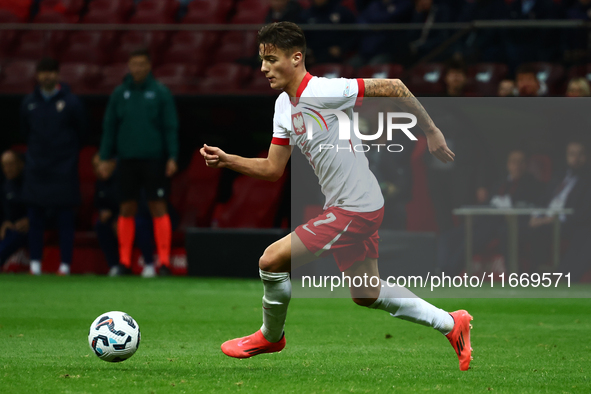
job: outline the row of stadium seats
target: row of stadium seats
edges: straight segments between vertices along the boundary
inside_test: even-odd
[[[33,31],[19,33],[12,31],[0,31],[0,57],[4,59],[27,60],[37,60],[45,56],[51,56],[63,62],[83,62],[101,65],[113,63],[126,62],[131,51],[143,47],[150,49],[155,64],[186,62],[201,65],[206,62],[230,62],[244,58],[252,58],[256,56],[256,32],[245,32],[233,31],[221,34],[213,32],[183,31],[174,33],[158,31],[150,32],[130,31],[119,34],[112,31]]]
[[[188,61],[179,54],[177,61],[156,66],[153,71],[156,78],[169,87],[174,94],[277,94],[269,86],[268,82],[261,72],[248,66],[226,62],[218,63],[208,67]],[[368,66],[355,70],[349,66],[340,64],[324,64],[315,66],[310,69],[312,75],[333,78],[337,77],[390,78],[401,78],[414,93],[422,95],[441,95],[445,92],[444,81],[445,65],[438,63],[420,65],[405,71],[401,65],[391,64]],[[79,94],[109,94],[120,83],[128,71],[127,63],[119,63],[103,66],[81,62],[66,62],[61,65],[61,79],[71,85],[73,92]],[[498,83],[507,76],[507,68],[504,64],[482,63],[469,67],[467,76],[469,81],[466,96],[496,96]],[[31,91],[35,83],[35,71],[36,63],[32,61],[13,61],[2,65],[0,71],[0,94],[23,94]],[[580,77],[591,78],[591,64],[573,67],[566,74],[562,66],[548,63],[535,63],[540,81],[546,84],[551,95],[562,95],[566,78]]]
[[[143,0],[136,4],[131,0],[93,0],[89,2],[87,12],[83,15],[81,14],[84,8],[84,0],[41,0],[39,11],[33,18],[32,23],[118,23],[155,24],[176,23],[180,3],[176,0]],[[228,23],[247,24],[257,24],[263,22],[269,7],[268,0],[246,0],[238,1],[235,5],[233,0],[193,0],[188,5],[186,15],[181,19],[180,23],[197,24]],[[24,22],[23,20],[7,11],[0,10],[0,23],[15,22]],[[304,6],[308,3],[303,0]]]
[[[274,224],[288,176],[287,172],[278,182],[268,182],[244,176],[239,176],[234,180],[232,190],[232,197],[225,203],[218,202],[218,188],[223,170],[208,168],[197,150],[188,168],[174,176],[171,183],[171,202],[180,215],[179,231],[191,227],[250,228],[272,228]],[[93,229],[92,223],[97,219],[96,210],[94,206],[94,197],[96,178],[92,164],[92,158],[97,151],[96,147],[89,146],[82,149],[80,153],[79,170],[82,203],[78,210],[77,219],[77,230],[82,231],[89,231]],[[18,150],[27,149],[22,145]]]

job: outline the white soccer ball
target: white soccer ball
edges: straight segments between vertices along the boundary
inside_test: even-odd
[[[103,314],[96,318],[91,325],[88,337],[89,345],[96,355],[102,360],[110,362],[121,362],[131,357],[137,350],[139,346],[141,336],[139,326],[133,318],[124,312],[116,311],[111,311]]]

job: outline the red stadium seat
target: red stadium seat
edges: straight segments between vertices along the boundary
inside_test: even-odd
[[[347,8],[355,15],[359,14],[358,13],[356,4],[355,0],[342,0],[341,3],[342,6]]]
[[[25,20],[17,15],[8,10],[4,9],[0,9],[0,23],[17,23],[24,22]]]
[[[68,63],[91,63],[99,65],[107,64],[108,59],[108,51],[100,47],[87,46],[84,42],[71,42],[62,52],[59,57],[61,62]]]
[[[79,171],[80,187],[82,198],[82,204],[78,207],[77,218],[77,225],[76,227],[78,230],[89,231],[93,229],[93,225],[92,220],[95,209],[94,204],[94,197],[96,178],[92,161],[94,155],[97,153],[98,149],[93,146],[88,146],[81,149],[79,156],[79,162],[78,167]]]
[[[114,64],[102,67],[102,78],[100,83],[97,89],[100,93],[105,94],[111,94],[116,86],[120,85],[123,81],[124,77],[128,74],[129,71],[127,63],[121,63],[117,64]]]
[[[382,64],[378,65],[371,65],[365,66],[359,69],[356,74],[358,78],[401,78],[403,71],[403,66],[398,64]]]
[[[314,66],[310,68],[310,73],[314,76],[330,78],[349,78],[353,77],[354,72],[352,67],[347,65],[334,63],[327,63]]]
[[[63,32],[53,31],[50,32],[38,31],[33,30],[22,33],[15,48],[10,57],[21,60],[33,60],[37,61],[46,56],[55,56],[63,44],[65,36]]]
[[[192,0],[188,6],[188,11],[185,17],[183,18],[182,23],[193,24],[209,24],[222,23],[226,22],[228,14],[232,6],[232,1],[230,0],[221,1],[203,0]]]
[[[133,0],[92,0],[89,4],[87,13],[81,21],[85,23],[124,23],[129,17],[134,8],[134,4]]]
[[[541,83],[545,83],[548,89],[549,95],[559,95],[564,93],[564,79],[565,75],[563,66],[557,64],[542,62],[536,62],[534,63],[530,63],[537,71],[537,78]]]
[[[569,79],[580,77],[585,78],[589,81],[591,81],[591,63],[588,63],[588,64],[576,66],[571,67],[568,72],[568,79],[571,80]]]
[[[239,59],[246,58],[252,58],[258,53],[256,44],[257,36],[257,32],[250,32],[232,31],[226,33],[221,39],[214,57],[214,62],[218,63],[229,62],[233,62]]]
[[[157,80],[167,86],[173,93],[178,94],[187,93],[196,89],[197,82],[196,82],[195,78],[199,71],[198,67],[192,64],[166,64],[154,69],[153,73]]]
[[[480,63],[468,68],[467,75],[468,82],[467,94],[474,96],[496,96],[499,84],[507,75],[508,70],[506,65],[495,63]]]
[[[0,55],[2,58],[6,58],[7,54],[13,49],[16,44],[18,35],[16,30],[0,30]],[[9,23],[18,23],[23,22],[18,16],[7,10],[0,9],[0,24]]]
[[[129,31],[122,34],[118,41],[119,45],[112,53],[110,61],[113,63],[118,63],[127,62],[131,52],[140,48],[149,48],[154,64],[161,63],[163,59],[161,55],[162,50],[168,41],[168,32],[160,31],[152,31],[148,32],[144,31]]]
[[[218,188],[221,176],[221,170],[207,167],[203,159],[198,150],[196,150],[193,156],[190,164],[186,171],[181,174],[172,181],[171,202],[180,213],[181,218],[179,227],[182,229],[195,226],[202,227],[210,227],[211,221],[216,200],[218,193]]]
[[[36,62],[32,61],[15,61],[5,65],[2,69],[3,78],[0,83],[0,93],[7,94],[17,94],[30,93],[33,89],[35,85]]]
[[[273,227],[278,210],[287,177],[287,172],[277,182],[270,182],[245,176],[240,176],[234,180],[232,197],[228,202],[217,206],[214,213],[214,223],[221,228],[269,228]]]
[[[409,81],[404,81],[414,95],[438,95],[444,92],[445,88],[443,81],[445,70],[445,65],[438,63],[434,63],[428,64],[419,65],[410,70],[408,80]]]
[[[58,12],[68,17],[69,21],[73,23],[78,21],[81,12],[84,6],[85,0],[42,0],[39,6],[39,14],[43,14],[49,12]]]
[[[96,93],[96,88],[100,80],[101,74],[99,66],[93,64],[75,63],[62,63],[60,66],[60,79],[70,85],[72,90],[76,94],[89,94]]]
[[[240,92],[244,81],[248,78],[252,70],[247,66],[229,63],[219,63],[207,69],[204,77],[199,87],[199,92],[207,94],[228,94]]]
[[[179,8],[179,2],[174,0],[141,0],[136,6],[135,12],[131,18],[129,23],[173,23],[175,19],[175,16]]]
[[[280,92],[271,88],[268,80],[263,73],[258,70],[254,70],[252,74],[251,80],[245,88],[248,93],[255,94],[278,95]]]
[[[35,23],[50,23],[55,24],[72,23],[76,21],[67,16],[62,13],[54,11],[47,11],[42,13],[38,13],[34,18],[32,22]]]
[[[412,186],[412,197],[410,201],[406,206],[407,220],[406,230],[420,232],[436,232],[438,228],[435,219],[435,212],[429,191],[427,180],[427,169],[424,156],[428,153],[427,140],[423,135],[417,137],[418,139],[413,149],[411,159],[412,177],[413,181]]]
[[[166,15],[148,13],[143,13],[139,14],[135,14],[129,19],[128,23],[135,24],[167,24],[174,23],[173,19]]]
[[[183,31],[175,34],[171,39],[171,43],[167,50],[161,55],[161,62],[164,64],[175,64],[182,63],[193,64],[200,67],[206,62],[211,49],[217,40],[217,34],[210,32],[195,32]]]
[[[265,17],[268,12],[268,6],[259,9],[243,8],[238,10],[232,19],[230,23],[237,24],[259,24],[264,23]]]

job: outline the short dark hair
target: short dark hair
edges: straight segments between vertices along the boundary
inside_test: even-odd
[[[534,65],[525,63],[519,66],[516,71],[516,76],[522,74],[533,74],[536,78],[537,80],[537,69]]]
[[[570,139],[567,141],[566,148],[568,148],[568,146],[574,144],[582,146],[585,151],[587,151],[587,144],[582,139],[578,139],[574,138],[575,139]]]
[[[42,59],[37,63],[36,71],[39,72],[58,72],[59,70],[59,62],[55,59],[48,57],[46,57]]]
[[[134,50],[130,52],[129,56],[129,60],[130,59],[134,57],[144,56],[145,57],[151,62],[151,56],[150,52],[148,48],[142,47],[144,48],[139,48]]]
[[[452,59],[447,62],[446,63],[446,73],[450,71],[450,70],[459,71],[466,75],[467,71],[467,68],[465,63],[461,60]]]
[[[301,28],[297,24],[290,22],[276,22],[265,26],[258,32],[257,43],[265,46],[270,45],[282,50],[287,53],[291,53],[293,51],[300,51],[305,57],[306,49],[306,41],[305,36]]]

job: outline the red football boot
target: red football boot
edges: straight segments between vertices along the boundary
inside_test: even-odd
[[[470,330],[473,328],[470,322],[474,318],[465,310],[457,311],[449,313],[453,318],[455,323],[452,331],[448,334],[446,336],[459,357],[459,366],[460,370],[465,371],[469,369],[470,363],[473,358],[471,355],[473,348],[472,350],[470,339]]]
[[[279,342],[271,342],[267,341],[260,330],[259,330],[253,334],[248,336],[227,341],[221,345],[221,350],[228,356],[236,358],[248,358],[258,354],[267,353],[279,352],[284,348],[286,343],[284,334]]]

